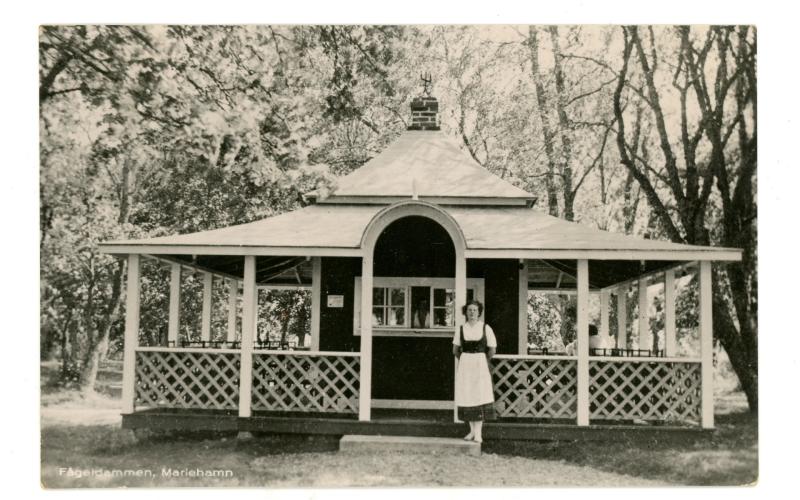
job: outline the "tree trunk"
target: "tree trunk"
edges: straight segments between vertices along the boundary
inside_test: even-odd
[[[124,294],[122,293],[125,280],[126,260],[121,260],[116,263],[116,268],[113,275],[111,296],[103,318],[96,322],[95,331],[90,331],[89,342],[83,361],[80,379],[80,389],[86,393],[94,391],[100,360],[104,357],[108,350],[111,329],[118,320],[120,316]],[[125,159],[122,163],[122,168],[119,189],[119,197],[120,201],[117,221],[120,225],[127,223],[129,216],[131,200],[130,201],[131,181],[133,176],[131,160]],[[90,319],[89,327],[92,327]]]
[[[297,294],[299,295],[300,307],[297,308],[298,316],[297,321],[297,325],[298,347],[303,347],[305,344],[306,329],[307,321],[306,309],[305,305],[306,305],[304,298],[302,294]]]
[[[118,266],[113,278],[112,293],[109,309],[94,333],[91,337],[94,341],[89,347],[83,360],[79,385],[82,392],[93,392],[95,385],[100,362],[105,356],[108,350],[111,329],[118,320],[120,316],[123,296],[122,291],[126,266],[125,261],[119,261]]]
[[[528,44],[529,42],[532,78],[536,89],[537,107],[541,123],[545,150],[548,162],[546,181],[546,187],[548,199],[548,211],[550,215],[558,217],[559,213],[558,200],[558,196],[556,186],[556,160],[554,148],[555,134],[552,130],[548,121],[547,112],[547,101],[541,75],[539,70],[538,47],[538,35],[536,27],[530,26]]]
[[[573,189],[573,171],[571,162],[572,146],[571,127],[566,112],[566,96],[565,79],[561,62],[561,55],[558,37],[558,27],[551,25],[548,29],[550,33],[553,50],[555,81],[556,94],[555,103],[558,120],[558,127],[561,145],[561,165],[560,169],[564,202],[564,218],[569,221],[574,221],[574,207],[575,193]]]
[[[723,293],[721,292],[723,281],[718,273],[714,273],[713,316],[713,326],[715,338],[719,339],[729,358],[731,365],[739,380],[741,387],[747,398],[750,412],[756,413],[758,409],[758,369],[757,348],[748,348],[745,338],[755,337],[754,332],[749,332],[750,326],[746,323],[740,324],[738,330],[730,313],[729,305]],[[731,293],[742,293],[733,291]]]

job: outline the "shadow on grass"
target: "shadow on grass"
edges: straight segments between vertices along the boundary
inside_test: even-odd
[[[757,417],[748,411],[717,416],[715,431],[710,435],[666,441],[622,439],[604,442],[564,442],[496,441],[483,444],[485,452],[539,459],[560,460],[573,464],[587,466],[610,472],[648,479],[661,480],[688,485],[745,485],[754,484],[758,477]]]

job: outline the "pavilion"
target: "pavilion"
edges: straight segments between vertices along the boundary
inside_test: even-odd
[[[461,307],[472,296],[485,302],[485,318],[497,334],[498,354],[491,363],[499,421],[486,427],[486,436],[536,437],[542,424],[555,423],[579,429],[597,425],[654,422],[681,428],[711,429],[714,425],[712,347],[712,262],[740,260],[741,250],[677,244],[618,234],[555,218],[535,209],[535,197],[482,168],[452,138],[439,130],[437,100],[426,95],[411,101],[412,123],[387,149],[339,181],[328,197],[309,192],[309,206],[254,222],[197,233],[103,243],[100,250],[128,260],[123,390],[123,426],[132,427],[158,426],[270,431],[452,434],[452,417],[448,428],[390,421],[394,427],[369,427],[384,410],[453,411],[454,360],[450,348],[452,336],[462,322]],[[255,343],[258,288],[309,287],[312,299],[310,350],[288,349]],[[528,351],[527,303],[529,290],[570,290],[577,295],[577,355]],[[614,349],[589,353],[589,294],[600,294],[600,334],[610,335],[609,308],[611,294],[624,294],[634,284],[642,291],[654,280],[664,280],[665,322],[663,349],[655,348],[646,311],[646,293],[640,293],[638,343],[626,339],[626,300],[619,300]],[[168,341],[163,345],[140,345],[139,319],[140,265],[142,258],[159,260],[172,268]],[[676,348],[675,272],[699,272],[700,357],[679,356]],[[205,275],[200,343],[179,338],[181,277],[183,267]],[[215,277],[227,280],[232,306],[225,338],[211,339],[211,288]],[[241,332],[237,330],[236,302],[242,294]]]

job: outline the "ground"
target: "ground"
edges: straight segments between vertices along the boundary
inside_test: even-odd
[[[711,438],[679,443],[576,443],[485,442],[481,457],[397,453],[345,454],[337,452],[338,440],[328,437],[309,437],[282,435],[257,436],[250,440],[237,440],[234,435],[204,434],[134,436],[132,432],[120,429],[119,400],[110,397],[45,390],[42,396],[42,484],[48,488],[145,486],[229,486],[308,487],[379,486],[600,486],[713,485],[740,485],[756,482],[758,471],[757,420],[745,409],[741,395],[735,394],[718,400],[717,430]],[[230,477],[192,477],[197,469],[231,471]],[[109,476],[113,470],[142,471],[143,477]]]

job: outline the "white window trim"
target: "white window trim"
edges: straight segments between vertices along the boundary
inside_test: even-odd
[[[410,322],[410,288],[414,286],[428,286],[432,288],[455,288],[455,278],[415,277],[373,277],[373,288],[406,287],[405,300],[406,320]],[[452,337],[454,331],[452,327],[427,328],[423,329],[407,327],[387,326],[378,327],[372,326],[373,336],[394,337],[428,337],[433,338]],[[355,277],[354,296],[353,328],[354,336],[360,336],[361,290],[361,277]],[[474,289],[474,297],[484,303],[484,278],[467,278],[467,289]]]

